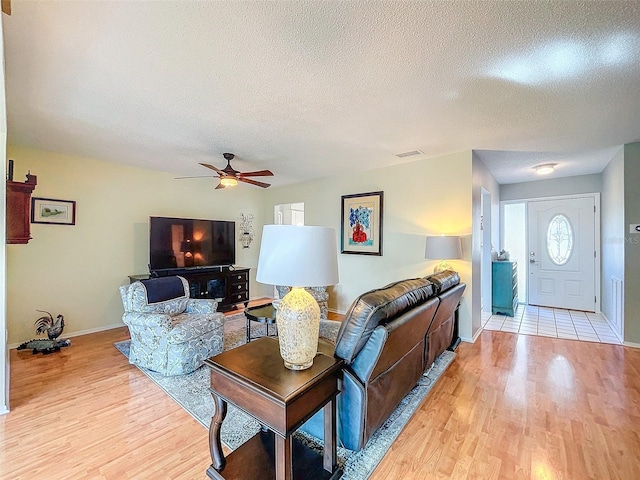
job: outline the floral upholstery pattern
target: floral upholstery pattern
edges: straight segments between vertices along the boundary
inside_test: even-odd
[[[211,300],[189,299],[188,282],[180,276],[183,282],[185,294],[177,298],[151,304],[147,303],[145,287],[139,282],[119,287],[124,308],[123,322],[128,326],[131,338],[129,362],[138,366],[161,373],[168,376],[190,373],[203,364],[204,360],[223,351],[224,341],[223,327],[224,323],[224,314],[216,312],[217,302]]]
[[[183,295],[166,301],[148,304],[147,297],[147,290],[142,282],[135,282],[129,286],[129,290],[127,296],[127,303],[124,308],[133,311],[143,313],[162,313],[173,316],[185,311],[189,298],[189,289],[188,282],[182,277],[176,277],[182,281],[184,290]]]

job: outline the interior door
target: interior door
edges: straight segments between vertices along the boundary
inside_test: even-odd
[[[589,311],[595,311],[595,260],[595,199],[590,197],[571,198],[528,202],[527,210],[529,258],[528,269],[529,273],[528,292],[529,304],[541,306]]]

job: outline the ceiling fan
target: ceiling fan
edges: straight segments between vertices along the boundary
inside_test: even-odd
[[[219,189],[231,186],[235,186],[239,181],[265,188],[269,187],[270,184],[251,179],[246,177],[267,176],[273,176],[273,173],[269,170],[263,170],[248,172],[241,172],[236,170],[231,167],[230,162],[234,159],[235,155],[232,153],[224,153],[223,156],[227,161],[227,165],[223,170],[209,164],[201,163],[199,164],[214,171],[219,174],[212,176],[220,178],[220,182],[216,188]],[[201,177],[178,177],[179,179],[190,178],[203,178]]]
[[[1,6],[2,12],[8,15],[11,15],[11,0],[1,0]]]

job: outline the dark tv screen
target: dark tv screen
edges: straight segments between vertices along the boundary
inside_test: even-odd
[[[235,261],[235,221],[206,220],[160,217],[150,217],[150,260],[149,265],[150,271],[204,267],[212,267],[233,265]]]

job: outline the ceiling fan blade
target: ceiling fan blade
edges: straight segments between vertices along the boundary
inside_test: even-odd
[[[192,176],[178,177],[174,177],[174,179],[184,179],[203,178],[219,178],[219,176],[217,175],[209,175],[205,176]]]
[[[10,16],[11,14],[11,0],[1,0],[1,6],[2,12]]]
[[[227,164],[224,169],[220,169],[210,164],[200,163],[200,165],[215,171],[218,175],[222,182],[224,178],[226,184],[227,183],[234,183],[230,181],[228,182],[225,179],[230,178],[264,188],[268,187],[272,184],[261,182],[247,178],[247,177],[262,176],[274,176],[273,172],[267,169],[263,170],[247,172],[241,172],[236,170],[231,167],[230,162],[234,159],[234,154],[230,153],[224,153],[223,156],[227,160]],[[181,178],[202,178],[200,177],[178,177]],[[221,182],[217,188],[224,188]]]
[[[203,163],[201,163],[199,164],[207,168],[211,169],[215,171],[219,174],[223,176],[227,173],[223,171],[212,165]]]
[[[226,187],[220,183],[219,183],[217,187],[214,188],[217,189],[223,189]]]
[[[237,177],[238,180],[242,182],[248,183],[254,185],[264,188],[266,188],[270,186],[270,184],[254,180],[241,177]]]
[[[261,171],[245,172],[241,172],[240,171],[239,176],[243,177],[254,176],[273,176],[274,174],[269,170],[259,170]]]

